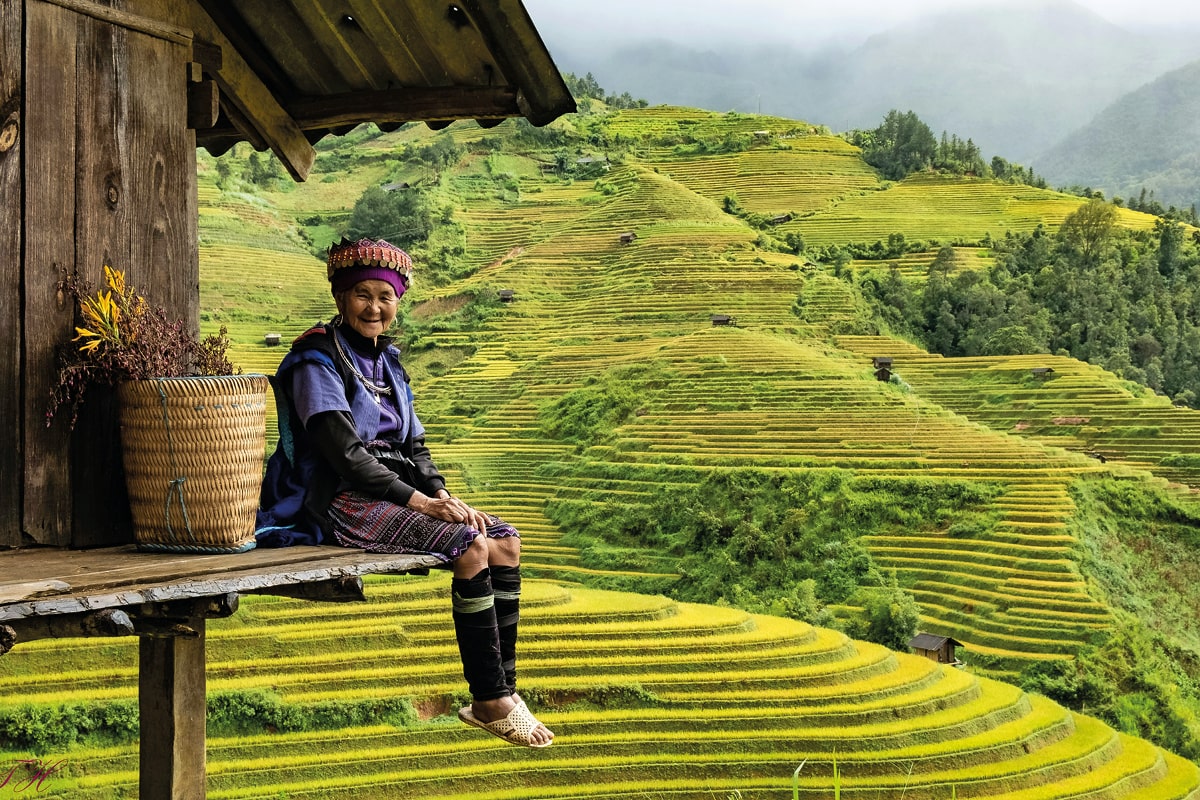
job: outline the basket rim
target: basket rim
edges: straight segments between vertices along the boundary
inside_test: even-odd
[[[270,377],[265,373],[242,373],[240,374],[218,375],[160,376],[138,379],[131,378],[120,381],[122,383],[174,382],[201,381],[220,379],[265,378]]]

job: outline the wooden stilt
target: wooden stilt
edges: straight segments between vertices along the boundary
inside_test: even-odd
[[[205,679],[205,618],[197,617],[186,620],[186,628],[199,632],[198,636],[142,636],[139,652],[140,759],[140,800],[203,800],[205,793],[206,684]]]

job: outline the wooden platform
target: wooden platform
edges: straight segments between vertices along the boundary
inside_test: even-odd
[[[340,547],[299,547],[254,550],[230,555],[184,555],[138,552],[133,545],[87,550],[40,548],[0,551],[0,670],[4,653],[21,643],[38,639],[89,636],[139,636],[140,800],[202,800],[205,796],[205,721],[206,717],[205,620],[234,614],[241,594],[272,594],[311,600],[340,602],[363,600],[363,574],[423,572],[441,563],[429,556],[373,554]]]
[[[30,617],[66,614],[126,607],[148,602],[165,602],[238,593],[269,593],[269,589],[345,579],[376,573],[403,573],[426,570],[440,563],[429,556],[373,554],[335,546],[266,548],[230,555],[189,555],[140,552],[130,546],[77,550],[54,548],[30,548],[0,552],[0,623]]]

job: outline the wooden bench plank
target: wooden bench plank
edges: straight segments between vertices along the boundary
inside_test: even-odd
[[[429,556],[378,554],[333,546],[300,546],[288,548],[253,550],[246,553],[223,555],[142,553],[130,545],[90,550],[35,549],[0,552],[0,621],[36,616],[71,613],[106,608],[244,592],[380,573],[401,573],[426,570],[441,563]]]
[[[37,597],[43,597],[59,594],[70,589],[70,584],[60,580],[42,580],[44,581],[27,582],[8,585],[0,585],[0,603],[10,603]]]

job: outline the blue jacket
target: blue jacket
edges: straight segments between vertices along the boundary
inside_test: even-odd
[[[380,424],[380,406],[336,355],[332,326],[318,325],[299,336],[271,379],[278,413],[279,441],[268,463],[262,486],[256,522],[256,539],[260,546],[275,547],[299,544],[321,544],[329,532],[328,507],[337,491],[354,487],[354,475],[348,483],[318,451],[296,412],[292,391],[292,372],[300,363],[313,362],[332,368],[341,378],[358,442],[349,444],[356,446],[376,439]],[[402,503],[416,488],[433,495],[445,483],[433,464],[421,433],[413,437],[413,426],[409,426],[409,434],[399,449],[415,466],[401,476],[388,497]],[[411,407],[412,393],[396,347],[387,344],[383,364],[388,385],[404,391]],[[364,482],[378,484],[378,464],[373,462],[373,475],[364,476]]]

